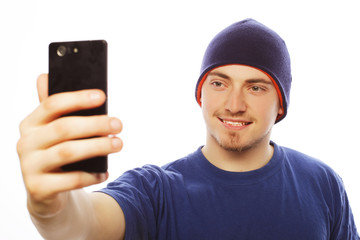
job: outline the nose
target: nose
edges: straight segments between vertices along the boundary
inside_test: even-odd
[[[245,99],[245,95],[241,89],[239,90],[234,89],[230,92],[225,105],[226,110],[232,113],[233,114],[242,113],[246,111],[247,107],[246,101]]]

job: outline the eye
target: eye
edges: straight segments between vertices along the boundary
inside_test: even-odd
[[[266,91],[266,89],[262,87],[258,86],[252,86],[251,85],[250,90],[254,92],[259,92]]]
[[[251,90],[255,92],[258,92],[262,90],[259,86],[254,86],[250,88],[252,89]]]
[[[214,87],[220,87],[224,86],[222,82],[216,81],[215,81],[211,83]]]

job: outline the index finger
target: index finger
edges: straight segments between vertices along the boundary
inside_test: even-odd
[[[87,109],[95,108],[101,106],[105,101],[106,97],[104,92],[100,90],[96,89],[91,89],[89,90],[82,90],[71,92],[58,93],[45,98],[40,104],[23,122],[23,127],[32,126],[37,126],[48,123],[66,114],[77,111]]]
[[[39,100],[41,102],[48,97],[48,74],[40,74],[37,80],[37,88]]]

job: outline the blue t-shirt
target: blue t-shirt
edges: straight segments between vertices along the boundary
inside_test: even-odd
[[[201,148],[190,155],[161,167],[150,165],[128,171],[101,191],[113,197],[119,204],[125,214],[126,228],[126,239],[144,239],[225,240],[229,239],[264,240],[327,240],[331,239],[352,240],[359,239],[345,190],[341,179],[331,168],[319,161],[296,151],[273,144],[274,148],[274,155],[267,165],[257,170],[246,172],[229,172],[221,170],[210,163],[202,153]]]

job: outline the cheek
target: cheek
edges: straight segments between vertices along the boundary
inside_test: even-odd
[[[219,101],[216,101],[216,97],[213,96],[213,95],[206,91],[203,91],[202,94],[201,101],[201,105],[203,116],[206,122],[209,122],[211,118],[217,110],[218,108]]]
[[[273,96],[272,95],[262,98],[256,97],[251,99],[251,100],[252,109],[262,116],[260,117],[269,120],[275,119],[278,115],[280,106],[279,102],[277,100],[277,96]]]
[[[211,117],[208,115],[212,115],[213,109],[212,111],[213,105],[211,103],[211,101],[210,103],[206,97],[204,98],[202,98],[202,103],[201,107],[204,119],[206,120],[207,119]]]
[[[273,100],[269,100],[268,104],[264,104],[264,103],[259,105],[259,108],[261,108],[261,112],[264,113],[263,116],[265,118],[269,121],[273,122],[274,120],[274,123],[279,113],[279,104],[275,101],[272,99]]]
[[[210,87],[209,84],[204,83],[201,94],[201,98],[200,98],[202,105],[203,105],[207,108],[216,108],[221,105],[221,101],[224,97],[224,94],[221,92],[215,91],[211,89],[211,85]]]

